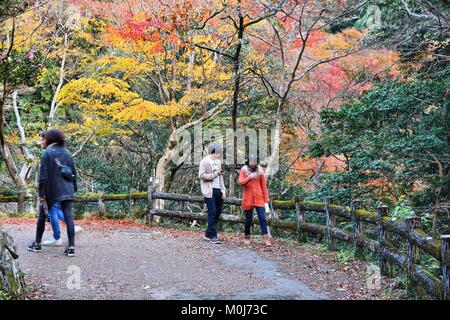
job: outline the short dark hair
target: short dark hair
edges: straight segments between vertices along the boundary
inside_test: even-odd
[[[41,134],[41,135],[46,141],[48,146],[49,145],[55,143],[61,146],[64,146],[65,144],[65,138],[64,134],[61,130],[55,129],[49,129]]]
[[[214,142],[208,146],[208,153],[211,154],[221,154],[222,152],[222,148],[218,143]]]
[[[249,154],[249,155],[245,162],[246,165],[249,166],[249,163],[252,162],[257,164],[258,166],[257,157],[257,156],[253,154]]]

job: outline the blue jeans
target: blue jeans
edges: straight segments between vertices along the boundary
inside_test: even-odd
[[[48,215],[49,220],[51,224],[53,232],[53,236],[55,240],[59,240],[61,236],[60,226],[59,223],[58,219],[65,223],[64,215],[62,211],[61,204],[60,202],[55,202],[49,210]]]
[[[255,208],[257,212],[261,230],[262,235],[264,235],[268,234],[267,224],[265,216],[265,211],[264,207],[253,207]],[[245,235],[250,235],[250,230],[253,220],[253,208],[250,210],[244,210],[245,214],[245,218],[244,231]]]
[[[213,188],[213,193],[211,198],[204,198],[208,209],[208,224],[207,229],[205,232],[205,236],[209,238],[213,238],[217,237],[216,225],[222,211],[223,201],[221,189]]]
[[[67,227],[68,241],[68,245],[72,248],[75,244],[75,240],[74,223],[72,213],[73,205],[73,201],[67,200],[69,201],[62,201],[60,204],[60,208],[64,216],[64,220]],[[45,230],[45,223],[48,217],[44,212],[40,206],[38,219],[36,229],[36,237],[35,239],[36,243],[41,243],[42,237]],[[52,213],[53,216],[58,216],[58,210],[55,209],[56,215]],[[53,207],[58,208],[58,206],[53,206],[52,204],[51,209],[53,209]],[[59,225],[58,228],[59,231]]]

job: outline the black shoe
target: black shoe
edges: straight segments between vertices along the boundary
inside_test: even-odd
[[[64,256],[65,255],[69,257],[73,257],[75,256],[75,252],[74,247],[67,247],[64,252]]]
[[[203,239],[207,241],[210,241],[210,237],[211,238],[209,234],[206,232],[205,232],[203,236]]]
[[[42,251],[41,244],[37,244],[35,241],[27,247],[28,252],[29,251],[36,252],[40,252]]]
[[[213,237],[209,239],[210,242],[214,244],[221,244],[221,243],[217,237]]]

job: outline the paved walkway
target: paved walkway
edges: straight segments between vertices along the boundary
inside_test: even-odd
[[[26,275],[27,284],[33,288],[32,298],[45,299],[300,299],[312,299],[345,298],[311,289],[301,279],[296,272],[289,272],[280,261],[286,258],[267,250],[260,244],[245,248],[237,241],[231,240],[221,245],[213,245],[201,239],[201,232],[180,231],[175,229],[151,228],[132,223],[122,223],[102,221],[98,223],[80,222],[84,230],[77,236],[76,247],[76,257],[69,258],[62,255],[64,247],[44,247],[41,253],[28,252],[25,247],[33,237],[35,228],[34,219],[9,220],[0,223],[4,229],[12,235],[19,250],[19,262]],[[311,262],[304,259],[297,264],[306,264]],[[274,252],[283,244],[275,243]],[[44,238],[51,234],[48,226]],[[310,266],[303,266],[305,270],[311,271]],[[326,266],[331,271],[334,266]],[[333,293],[343,293],[344,289]],[[321,288],[321,283],[316,289]]]

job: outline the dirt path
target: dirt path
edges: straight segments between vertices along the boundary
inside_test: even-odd
[[[246,248],[241,245],[237,235],[227,235],[225,245],[213,245],[202,240],[200,232],[148,227],[130,222],[94,221],[87,220],[79,222],[84,229],[76,241],[76,257],[69,258],[62,255],[63,247],[44,247],[41,253],[28,252],[25,247],[33,237],[35,227],[33,219],[5,219],[0,221],[4,230],[12,235],[19,250],[19,262],[26,275],[27,284],[34,289],[30,298],[49,299],[348,299],[352,293],[355,298],[377,298],[378,293],[366,291],[363,270],[342,270],[325,258],[310,252],[311,248],[307,246],[293,247],[282,241],[275,241],[273,249],[268,250],[258,243]],[[74,280],[79,271],[79,289]],[[47,228],[44,238],[50,234],[51,229]]]

